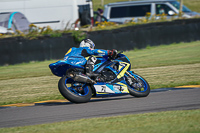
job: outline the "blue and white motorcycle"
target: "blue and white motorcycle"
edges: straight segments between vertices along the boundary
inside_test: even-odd
[[[98,57],[94,67],[93,72],[99,74],[99,77],[91,78],[86,75],[84,67],[80,66],[81,67],[74,66],[67,64],[65,60],[61,60],[55,63],[50,64],[49,66],[53,74],[62,78],[59,80],[58,87],[60,92],[65,98],[74,103],[84,103],[90,101],[91,97],[117,96],[129,94],[135,97],[145,97],[149,95],[150,91],[150,87],[147,81],[141,76],[137,74],[132,71],[130,71],[131,67],[130,60],[122,52],[118,53],[116,58],[112,60],[109,56],[103,57]]]

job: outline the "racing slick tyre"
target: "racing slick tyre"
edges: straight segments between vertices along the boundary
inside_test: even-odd
[[[128,88],[130,95],[131,95],[135,97],[145,97],[149,95],[150,91],[150,87],[147,81],[141,76],[135,73],[131,73],[132,77],[131,76],[133,83],[131,85],[130,84]]]
[[[68,78],[65,77],[67,76],[63,76],[59,81],[58,86],[59,90],[63,97],[64,97],[68,100],[74,103],[84,103],[90,101],[90,100],[92,96],[92,91],[90,85],[89,85],[85,83],[78,83],[76,82],[68,83]]]

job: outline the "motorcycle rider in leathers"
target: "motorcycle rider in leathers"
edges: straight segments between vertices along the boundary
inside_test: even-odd
[[[115,58],[117,54],[117,50],[110,50],[94,49],[95,48],[95,44],[89,39],[85,39],[81,41],[79,48],[71,47],[65,55],[64,60],[68,62],[66,63],[73,65],[84,66],[86,71],[86,75],[90,77],[95,77],[99,75],[94,73],[93,74],[94,65],[97,59],[94,56],[109,56],[112,58]],[[90,57],[89,58],[87,61],[86,57]],[[95,55],[93,56],[91,55]]]

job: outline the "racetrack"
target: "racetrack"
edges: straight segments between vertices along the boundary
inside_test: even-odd
[[[144,98],[136,98],[129,95],[118,97],[110,97],[104,98],[94,99],[87,103],[81,104],[75,104],[68,102],[63,103],[41,104],[35,105],[37,106],[20,107],[0,108],[0,128],[5,127],[10,127],[30,125],[48,123],[64,121],[80,119],[84,118],[101,117],[114,116],[118,115],[133,114],[141,113],[154,112],[174,110],[183,110],[196,109],[200,109],[200,98],[199,96],[200,92],[200,88],[182,88],[173,90],[166,89],[162,89],[152,90],[149,96]]]

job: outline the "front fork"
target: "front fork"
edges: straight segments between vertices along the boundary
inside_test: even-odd
[[[127,82],[131,87],[132,85],[133,84],[137,82],[136,78],[127,71],[125,73],[126,80],[127,78]]]
[[[125,72],[126,75],[125,75],[127,78],[131,78],[134,79],[136,81],[138,80],[132,75],[128,71]],[[127,76],[127,75],[129,75]]]
[[[133,86],[135,88],[142,88],[143,87],[143,83],[139,80],[134,77],[134,76],[129,73],[131,72],[126,71],[125,73],[127,74],[125,75],[127,79],[127,83],[131,86]]]

